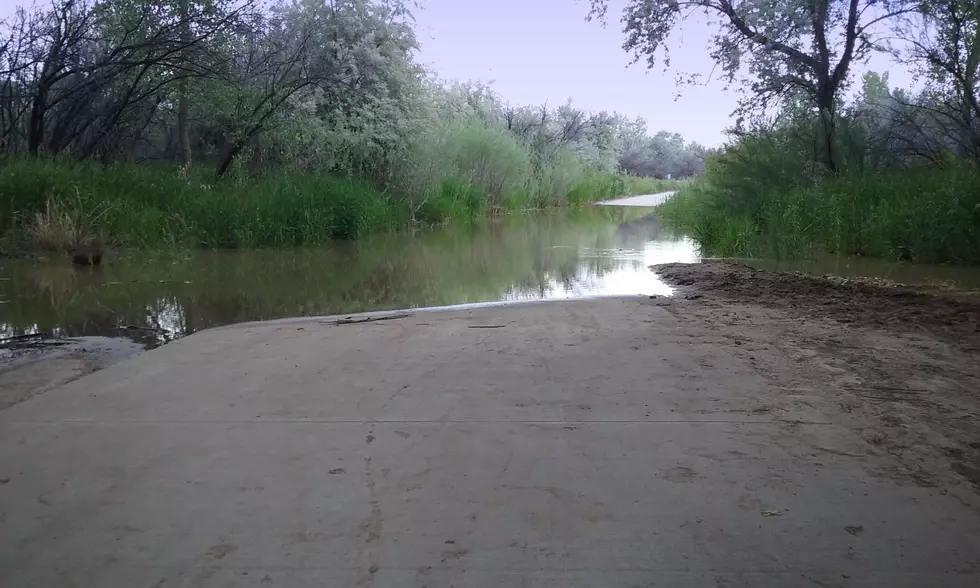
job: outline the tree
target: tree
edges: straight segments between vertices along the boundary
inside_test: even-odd
[[[917,3],[904,0],[789,0],[778,2],[767,0],[629,0],[622,17],[625,40],[624,49],[633,53],[635,62],[644,58],[650,68],[661,58],[669,64],[668,38],[684,21],[703,13],[716,29],[710,54],[730,83],[747,71],[752,95],[742,103],[743,108],[768,103],[789,93],[799,93],[807,97],[819,114],[822,131],[822,159],[828,170],[835,171],[839,168],[834,142],[838,99],[853,63],[865,59],[872,51],[884,49],[882,38],[885,22],[915,10]],[[609,0],[592,0],[590,18],[606,19]]]
[[[189,131],[189,110],[188,83],[187,78],[183,78],[178,82],[177,97],[176,138],[177,146],[177,161],[186,169],[190,164],[192,155]],[[178,0],[178,16],[180,20],[180,36],[182,44],[188,44],[192,37],[189,0]]]
[[[226,14],[197,11],[187,17],[194,22],[189,36],[184,22],[165,8],[146,2],[90,2],[83,0],[54,0],[48,9],[21,10],[0,28],[0,94],[6,150],[53,154],[70,151],[85,158],[118,147],[116,140],[122,128],[130,139],[141,134],[174,85],[206,68],[206,41],[227,27],[245,6]]]
[[[919,13],[907,17],[898,28],[898,34],[906,43],[906,57],[921,67],[922,71],[932,82],[931,94],[937,107],[929,110],[936,116],[955,127],[955,139],[960,151],[980,162],[980,4],[975,0],[925,0]]]
[[[408,12],[400,0],[339,0],[332,2],[307,0],[290,4],[280,3],[272,5],[266,14],[255,14],[253,25],[233,42],[232,65],[225,76],[234,104],[227,144],[217,168],[218,177],[224,175],[241,152],[278,117],[285,116],[297,99],[305,94],[314,102],[314,112],[324,121],[341,121],[348,129],[366,124],[356,115],[372,113],[372,107],[403,98],[417,80],[418,69],[411,61],[411,52],[417,47],[414,33],[407,23]]]

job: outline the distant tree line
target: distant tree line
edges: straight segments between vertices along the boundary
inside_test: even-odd
[[[103,161],[171,161],[185,167],[198,162],[213,167],[219,177],[236,168],[276,167],[358,175],[385,183],[415,167],[421,140],[454,119],[505,130],[532,153],[532,166],[552,165],[556,157],[573,158],[578,165],[642,176],[679,178],[698,174],[708,150],[671,133],[648,133],[645,121],[607,113],[588,113],[568,103],[555,107],[510,105],[480,84],[447,84],[436,81],[414,60],[417,47],[409,5],[399,0],[310,0],[264,2],[219,0],[56,0],[18,10],[0,25],[0,154],[23,156],[56,156]]]

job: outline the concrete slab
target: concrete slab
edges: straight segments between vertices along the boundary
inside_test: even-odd
[[[675,191],[669,191],[660,193],[621,198],[599,202],[598,205],[613,206],[646,207],[656,207],[663,203],[677,192]]]
[[[316,321],[260,324],[206,331],[0,411],[0,582],[2,586],[576,586],[977,586],[980,518],[962,496],[887,475],[888,458],[868,454],[865,440],[804,400],[809,391],[787,391],[773,375],[761,373],[706,326],[687,323],[647,300],[595,300],[525,307],[476,309],[358,325],[328,326]]]

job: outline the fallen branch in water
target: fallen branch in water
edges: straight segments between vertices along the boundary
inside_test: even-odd
[[[170,332],[166,329],[153,327],[133,325],[118,325],[117,328],[121,330],[137,330],[153,332],[158,333],[166,333]]]
[[[12,342],[17,341],[28,339],[39,338],[55,338],[49,333],[45,333],[37,333],[25,334],[17,335],[2,339],[0,339],[0,344],[4,344]]]
[[[343,325],[356,324],[380,321],[400,319],[414,316],[413,312],[395,315],[375,316],[359,318],[343,318],[332,321],[320,321],[320,324],[335,326],[336,325]]]

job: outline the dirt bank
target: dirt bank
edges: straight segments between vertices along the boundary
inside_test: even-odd
[[[931,485],[961,476],[980,488],[980,364],[977,353],[980,348],[980,293],[915,289],[899,285],[796,274],[772,273],[723,262],[697,264],[669,264],[652,267],[667,283],[681,287],[680,302],[667,302],[675,316],[703,323],[745,349],[771,349],[768,353],[748,352],[755,367],[783,386],[804,386],[817,392],[830,417],[845,421],[866,439],[870,449],[893,454],[919,483]]]
[[[980,293],[927,290],[883,282],[852,280],[829,276],[824,277],[798,273],[773,273],[727,262],[706,262],[699,264],[664,264],[651,268],[668,283],[719,299],[788,310],[797,315],[810,318],[829,318],[840,323],[846,323],[893,331],[929,333],[955,342],[962,348],[980,349]]]

